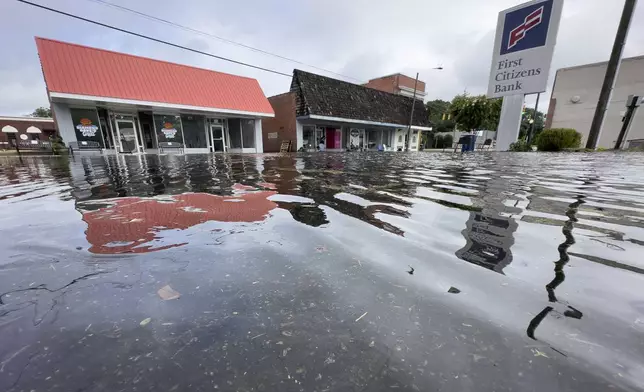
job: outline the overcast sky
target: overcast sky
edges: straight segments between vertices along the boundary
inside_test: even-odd
[[[121,5],[202,31],[336,72],[364,82],[371,78],[397,72],[414,76],[417,71],[427,84],[427,99],[449,99],[465,90],[473,94],[484,94],[487,87],[495,27],[499,11],[524,2],[513,0],[421,0],[417,1],[361,0],[288,1],[284,0],[107,0]],[[49,106],[33,36],[39,36],[217,70],[257,78],[267,96],[286,92],[290,85],[290,78],[256,70],[199,55],[75,20],[11,0],[0,0],[0,11],[3,21],[0,25],[0,115],[25,115],[38,106]],[[624,0],[566,0],[550,78],[550,87],[557,68],[608,60]],[[189,32],[88,0],[30,0],[40,4],[219,55],[277,70],[290,74],[294,67],[333,76],[306,66],[268,56],[206,36]],[[644,55],[644,6],[640,1],[625,50],[625,56]],[[547,109],[549,93],[539,106],[543,112]],[[441,71],[430,69],[439,65],[445,68]]]

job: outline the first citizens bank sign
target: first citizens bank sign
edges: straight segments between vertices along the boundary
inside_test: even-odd
[[[512,95],[519,95],[545,92],[552,58],[554,50],[564,0],[551,0],[541,1],[537,0],[500,12],[498,20],[490,78],[487,97],[494,98]]]

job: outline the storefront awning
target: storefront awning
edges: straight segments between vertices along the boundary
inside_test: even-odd
[[[40,134],[43,132],[40,129],[34,126],[29,126],[26,131],[27,133],[36,134]]]
[[[18,130],[14,127],[9,125],[2,127],[2,132],[5,133],[18,133]]]
[[[373,121],[369,121],[354,119],[316,115],[309,115],[307,116],[300,116],[296,118],[301,119],[306,119],[326,121],[362,125],[378,126],[382,127],[399,128],[406,129],[410,126],[408,125],[392,123],[388,123]],[[413,130],[430,131],[434,128],[430,127],[418,126],[414,125],[410,127]]]

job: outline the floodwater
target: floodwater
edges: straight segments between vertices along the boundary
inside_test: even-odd
[[[0,391],[644,391],[644,154],[628,153],[557,154],[321,153],[297,155],[77,156],[72,159],[49,157],[0,158]]]

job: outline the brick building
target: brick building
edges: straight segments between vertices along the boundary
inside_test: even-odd
[[[267,98],[275,111],[275,118],[263,120],[263,144],[266,152],[278,152],[282,141],[292,141],[293,149],[309,151],[379,150],[402,151],[408,143],[412,151],[418,150],[421,132],[431,130],[426,109],[421,100],[417,98],[411,130],[408,135],[408,130],[413,100],[409,97],[302,71],[295,69],[293,75],[290,92]]]
[[[415,79],[399,73],[389,75],[369,80],[370,81],[364,85],[367,87],[403,96],[413,97],[414,91]],[[422,100],[426,97],[425,86],[425,82],[419,80],[416,87],[416,98]]]
[[[42,147],[49,147],[50,136],[55,135],[56,131],[53,118],[27,117],[12,117],[4,116],[0,118],[0,149],[15,149],[16,143],[22,148],[27,149],[36,149]]]

